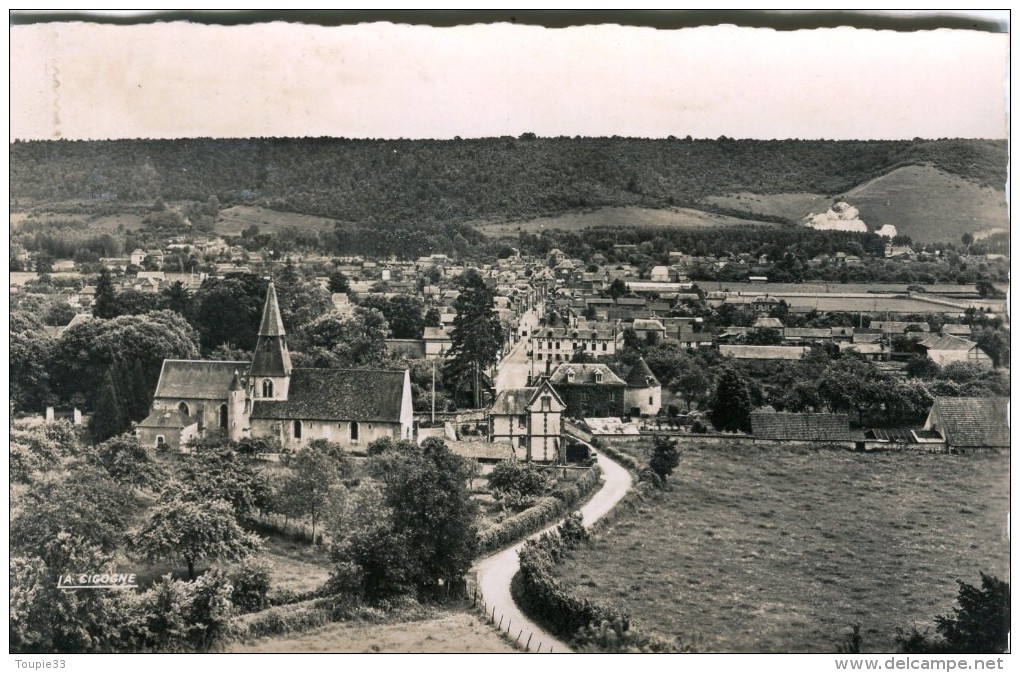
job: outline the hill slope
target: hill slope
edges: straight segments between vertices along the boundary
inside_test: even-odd
[[[17,208],[48,202],[78,199],[106,205],[132,201],[204,201],[214,194],[224,206],[244,204],[375,226],[397,223],[460,222],[468,220],[518,220],[610,206],[636,206],[645,208],[702,207],[706,197],[738,193],[836,195],[901,166],[929,163],[976,185],[1000,185],[1005,182],[1006,143],[997,141],[782,141],[603,138],[539,138],[526,134],[519,138],[437,141],[405,140],[283,139],[68,142],[17,142],[10,146],[11,194]]]
[[[930,166],[910,166],[901,168],[847,191],[843,199],[859,209],[861,218],[873,229],[887,223],[895,225],[898,233],[926,242],[957,242],[963,233],[1009,228],[1008,213],[1004,192],[987,187],[982,187]]]

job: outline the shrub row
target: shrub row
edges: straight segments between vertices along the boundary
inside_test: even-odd
[[[599,441],[596,446],[597,450],[603,453],[610,458],[622,465],[632,473],[637,474],[643,466],[634,456],[623,452],[611,446],[606,441]]]
[[[483,555],[497,550],[541,528],[563,514],[589,494],[600,484],[601,470],[598,466],[594,466],[574,482],[560,484],[552,490],[548,496],[542,498],[533,506],[479,533],[479,554]]]

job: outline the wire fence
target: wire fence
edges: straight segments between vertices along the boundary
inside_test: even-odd
[[[535,633],[525,628],[514,629],[512,618],[507,617],[494,605],[488,605],[476,586],[472,598],[472,607],[480,609],[486,622],[492,625],[498,631],[503,634],[517,646],[526,652],[539,653],[554,653],[554,645],[543,638],[549,638],[541,634],[536,637]]]

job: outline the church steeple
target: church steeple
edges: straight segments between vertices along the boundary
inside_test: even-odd
[[[257,397],[266,397],[286,400],[287,381],[292,371],[291,363],[286,343],[285,331],[273,282],[270,280],[258,338],[248,378],[255,386]],[[266,387],[259,381],[264,378],[276,379]]]

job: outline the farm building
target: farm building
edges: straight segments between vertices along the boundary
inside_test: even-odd
[[[635,364],[629,364],[621,362],[610,363],[610,369],[627,383],[627,387],[624,393],[624,411],[633,416],[655,416],[661,407],[661,384],[647,365],[643,358],[639,358]]]
[[[936,397],[924,427],[924,431],[937,432],[945,439],[947,449],[952,452],[988,449],[999,450],[1008,449],[1010,445],[1010,436],[1008,422],[1008,398],[980,397],[969,398],[951,397]]]
[[[755,438],[756,443],[798,444],[803,443],[835,445],[851,448],[855,447],[855,437],[850,431],[848,417],[842,414],[816,413],[789,413],[761,410],[751,413],[752,434]]]
[[[956,336],[948,335],[932,336],[922,341],[918,345],[929,358],[941,366],[955,362],[972,362],[988,367],[992,366],[991,358],[973,342]]]
[[[806,346],[770,346],[729,344],[720,344],[719,349],[720,354],[724,356],[730,356],[736,359],[765,360],[798,360],[811,349]]]

